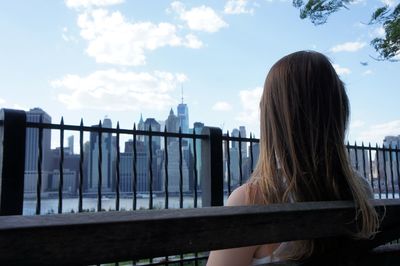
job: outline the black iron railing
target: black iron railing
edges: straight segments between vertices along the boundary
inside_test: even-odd
[[[42,204],[44,199],[42,195],[46,192],[43,186],[45,179],[43,166],[47,158],[43,141],[47,131],[57,131],[59,135],[57,163],[58,181],[56,192],[57,214],[70,211],[63,204],[67,198],[77,198],[77,212],[85,212],[84,198],[96,198],[96,212],[105,210],[103,203],[104,197],[109,197],[116,201],[112,210],[120,211],[128,208],[122,207],[121,202],[128,197],[131,201],[132,210],[143,208],[143,204],[139,204],[140,197],[148,198],[147,208],[174,208],[214,206],[222,206],[224,201],[233,190],[244,183],[251,175],[258,160],[259,142],[251,133],[249,138],[239,135],[223,134],[222,129],[206,127],[187,133],[178,132],[156,131],[150,126],[145,129],[137,129],[136,124],[130,129],[121,129],[118,122],[116,128],[106,127],[100,122],[95,126],[85,126],[82,119],[79,125],[67,125],[62,118],[60,124],[27,121],[25,112],[3,109],[0,113],[0,136],[3,141],[0,148],[1,180],[1,195],[0,215],[23,214],[23,199],[24,165],[27,149],[28,134],[38,134],[33,145],[37,151],[35,159],[37,170],[32,172],[36,177],[36,187],[34,195],[36,203],[34,214],[45,214]],[[350,162],[359,174],[369,182],[377,199],[399,198],[400,184],[399,147],[357,144],[346,144]],[[78,157],[76,190],[67,193],[64,186],[68,174],[65,170],[66,161],[64,144],[66,131],[79,135],[79,152]],[[88,190],[88,163],[92,159],[91,171],[95,172],[97,183]],[[115,149],[111,167],[105,169],[104,165],[109,159],[111,150],[103,140],[107,136]],[[191,257],[178,255],[180,264],[187,260],[193,260],[197,266],[198,260],[204,260],[205,256],[195,254]],[[120,141],[125,138],[131,140],[131,150],[122,153]],[[85,137],[90,134],[89,148],[96,150],[97,156],[85,152]],[[155,205],[155,199],[163,198],[162,205]],[[126,182],[131,188],[127,191],[121,189]],[[177,199],[178,205],[172,206],[171,199]],[[145,265],[160,265],[158,261],[150,262]],[[105,192],[105,183],[109,186]],[[111,142],[115,137],[115,145]],[[111,175],[112,181],[108,180]]]
[[[121,210],[121,195],[132,198],[132,210],[138,209],[138,197],[148,197],[148,209],[154,208],[154,198],[161,195],[164,203],[156,208],[170,208],[170,196],[178,197],[178,207],[218,206],[223,204],[223,200],[237,187],[243,184],[251,175],[258,159],[259,141],[251,133],[249,138],[242,137],[240,133],[235,137],[216,128],[205,128],[188,133],[177,132],[155,131],[150,127],[146,130],[138,130],[135,124],[132,129],[121,129],[118,122],[116,128],[104,127],[101,122],[96,126],[85,126],[82,119],[80,125],[67,125],[62,118],[60,124],[26,121],[18,128],[11,128],[4,118],[0,121],[4,131],[7,126],[10,132],[4,142],[9,147],[12,139],[19,143],[25,143],[24,129],[26,135],[29,131],[38,136],[32,145],[37,149],[35,161],[36,161],[36,188],[35,193],[36,203],[35,214],[42,214],[42,195],[45,191],[44,185],[44,160],[49,158],[44,155],[44,132],[50,130],[59,132],[57,164],[58,175],[53,176],[53,181],[58,178],[57,190],[47,194],[58,196],[57,213],[71,211],[63,207],[64,195],[77,198],[77,212],[85,211],[83,198],[88,197],[97,197],[97,211],[105,210],[102,201],[104,196],[115,199],[113,210]],[[369,182],[377,198],[399,198],[400,185],[399,148],[385,145],[381,147],[354,143],[354,145],[347,144],[349,159],[355,170]],[[64,144],[66,131],[79,135],[79,160],[76,187],[67,193],[65,187],[65,149]],[[121,173],[121,137],[128,138],[133,142],[130,152],[125,151],[123,162],[129,159],[129,170]],[[96,152],[97,156],[88,157],[89,153],[85,152],[85,134],[91,134],[91,146]],[[106,143],[102,141],[103,137],[115,138],[112,152],[109,147],[103,147]],[[93,171],[90,178],[97,182],[97,187],[92,186],[90,192],[88,188],[89,171]],[[111,152],[115,155],[111,160],[112,167],[104,169],[104,165]],[[13,110],[3,110],[15,121],[17,112]],[[130,189],[121,191],[122,180],[126,183],[128,178]],[[184,197],[190,197],[193,203],[184,205]],[[170,191],[171,182],[175,184],[174,191]],[[174,164],[174,174],[170,168],[170,164]],[[93,164],[89,168],[88,163],[90,158]],[[26,151],[25,157],[32,156]],[[108,186],[105,192],[104,181]],[[105,169],[113,173],[104,173]],[[24,162],[23,157],[17,160]],[[19,116],[25,115],[20,111]],[[175,146],[169,144],[174,141]],[[105,180],[111,176],[112,180]]]

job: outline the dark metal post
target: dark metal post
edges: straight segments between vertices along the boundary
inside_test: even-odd
[[[0,118],[3,124],[0,128],[0,215],[22,215],[23,209],[24,179],[25,150],[26,134],[26,115],[25,111],[6,109],[0,109]]]
[[[220,128],[210,127],[204,127],[201,134],[208,135],[208,139],[202,141],[202,148],[201,161],[202,161],[200,173],[201,173],[202,201],[202,207],[213,206],[223,206],[223,197],[224,193],[223,188],[223,160],[222,137],[222,131]]]

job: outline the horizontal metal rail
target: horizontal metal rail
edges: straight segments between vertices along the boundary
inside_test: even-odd
[[[96,126],[87,126],[71,125],[63,124],[65,125],[57,124],[47,123],[27,122],[26,124],[28,128],[49,129],[62,130],[60,129],[67,130],[76,131],[93,132],[112,133],[129,134],[133,134],[134,131],[136,135],[151,136],[158,136],[162,137],[165,136],[170,137],[193,138],[193,134],[185,133],[166,132],[160,131],[155,131],[141,130],[109,128]],[[196,134],[194,138],[201,139],[207,139],[207,135]]]

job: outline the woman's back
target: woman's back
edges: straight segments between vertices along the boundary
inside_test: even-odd
[[[231,195],[229,202],[236,203],[236,193],[241,200],[237,201],[243,205],[317,201],[353,200],[356,206],[355,215],[356,222],[359,226],[356,236],[366,238],[372,236],[377,230],[379,222],[376,212],[369,202],[369,191],[362,180],[351,167],[344,143],[350,112],[349,102],[343,82],[339,78],[329,60],[321,53],[306,51],[300,51],[284,57],[274,64],[267,76],[260,104],[260,153],[256,167],[247,185],[240,188]],[[328,240],[304,240],[291,242],[285,247],[284,252],[279,252],[278,257],[286,259],[304,259],[312,255],[325,252],[338,244],[334,241]],[[245,251],[255,256],[260,247],[254,247]],[[268,253],[272,254],[272,246],[267,245]],[[235,249],[240,253],[246,249]],[[218,253],[220,257],[224,257],[223,253]],[[248,265],[252,262],[236,265]],[[231,265],[229,264],[215,264],[211,265]],[[211,257],[214,261],[214,252]]]

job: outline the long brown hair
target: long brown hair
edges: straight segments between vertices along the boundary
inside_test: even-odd
[[[267,76],[260,105],[260,157],[255,170],[249,182],[257,185],[266,204],[271,203],[314,201],[349,200],[354,200],[358,211],[356,217],[359,228],[358,237],[371,237],[377,230],[379,223],[378,217],[376,212],[369,202],[370,192],[361,178],[355,173],[350,164],[344,143],[345,135],[349,117],[349,103],[344,84],[325,55],[311,51],[299,51],[286,56],[281,59],[272,67]],[[310,256],[316,249],[316,242],[312,240],[293,242],[289,259],[301,259]]]

